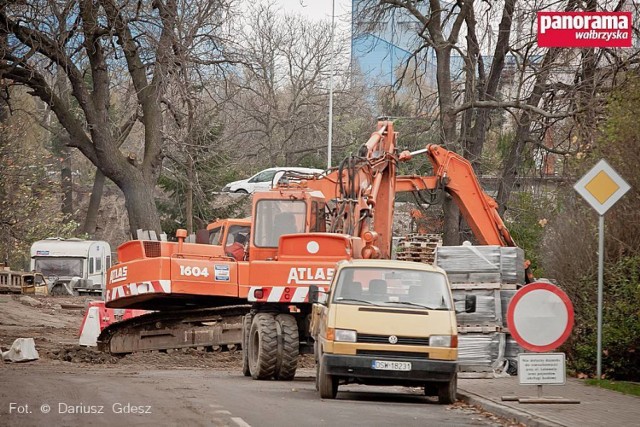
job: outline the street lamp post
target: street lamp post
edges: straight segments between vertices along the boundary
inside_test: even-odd
[[[330,40],[331,48],[330,68],[329,89],[328,135],[327,168],[331,168],[332,164],[332,138],[333,116],[333,86],[334,64],[335,51],[334,48],[335,19],[335,0],[332,0],[331,38]]]

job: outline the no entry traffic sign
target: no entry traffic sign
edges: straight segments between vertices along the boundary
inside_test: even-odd
[[[509,305],[507,313],[507,323],[510,333],[519,345],[528,350],[535,352],[547,352],[555,349],[565,342],[572,330],[574,319],[574,313],[572,304],[567,295],[553,284],[539,282],[530,284],[520,289],[514,296]]]

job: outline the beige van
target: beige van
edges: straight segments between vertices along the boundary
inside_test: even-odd
[[[385,260],[350,260],[339,263],[329,290],[325,293],[313,285],[310,290],[313,307],[311,329],[315,342],[315,354],[317,371],[316,384],[322,398],[335,399],[340,384],[357,383],[371,385],[395,385],[424,387],[425,394],[429,396],[437,395],[440,403],[448,404],[455,401],[458,346],[455,308],[446,274],[442,269],[421,263]],[[475,297],[469,296],[465,302],[465,312],[475,312]]]

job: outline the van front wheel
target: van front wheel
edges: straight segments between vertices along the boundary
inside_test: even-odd
[[[451,404],[456,401],[457,387],[457,375],[454,375],[448,382],[439,384],[438,387],[438,404]]]
[[[326,365],[322,359],[319,362],[319,367],[317,379],[318,388],[320,393],[321,398],[328,399],[335,399],[338,389],[338,378],[332,375],[326,373]]]

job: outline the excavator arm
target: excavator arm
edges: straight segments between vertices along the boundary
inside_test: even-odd
[[[494,199],[484,192],[470,162],[458,154],[432,143],[424,149],[413,152],[404,151],[398,156],[398,161],[408,161],[415,155],[425,153],[433,165],[434,176],[398,176],[396,180],[396,191],[401,192],[446,190],[453,198],[480,244],[513,247],[517,246],[497,210],[498,205]],[[535,281],[529,260],[525,260],[525,279],[528,284]]]
[[[402,192],[444,189],[451,195],[479,242],[484,245],[517,246],[508,231],[498,213],[496,201],[483,191],[470,163],[468,160],[456,153],[445,149],[435,144],[431,144],[424,149],[411,153],[407,151],[400,153],[399,161],[407,161],[417,154],[426,153],[433,166],[434,176],[398,176],[396,180],[396,192]]]
[[[307,188],[321,191],[325,198],[335,205],[330,216],[330,232],[345,234],[360,238],[364,243],[362,258],[390,258],[391,254],[393,211],[396,189],[396,148],[397,134],[391,121],[379,120],[376,130],[360,148],[357,154],[348,156],[339,167],[323,176],[312,179],[304,183]]]
[[[362,147],[353,165],[357,171],[351,173],[341,167],[322,177],[305,183],[309,188],[321,191],[327,199],[336,201],[339,205],[334,219],[355,224],[350,227],[332,227],[332,232],[340,232],[360,237],[375,250],[365,257],[390,257],[393,210],[395,193],[402,192],[446,190],[453,198],[479,242],[484,245],[517,246],[498,213],[496,201],[484,192],[468,160],[454,152],[434,144],[429,145],[424,149],[413,152],[404,151],[397,158],[395,154],[397,136],[391,121],[379,121],[377,130]],[[434,176],[396,176],[396,161],[409,161],[413,156],[425,153],[433,165]]]

